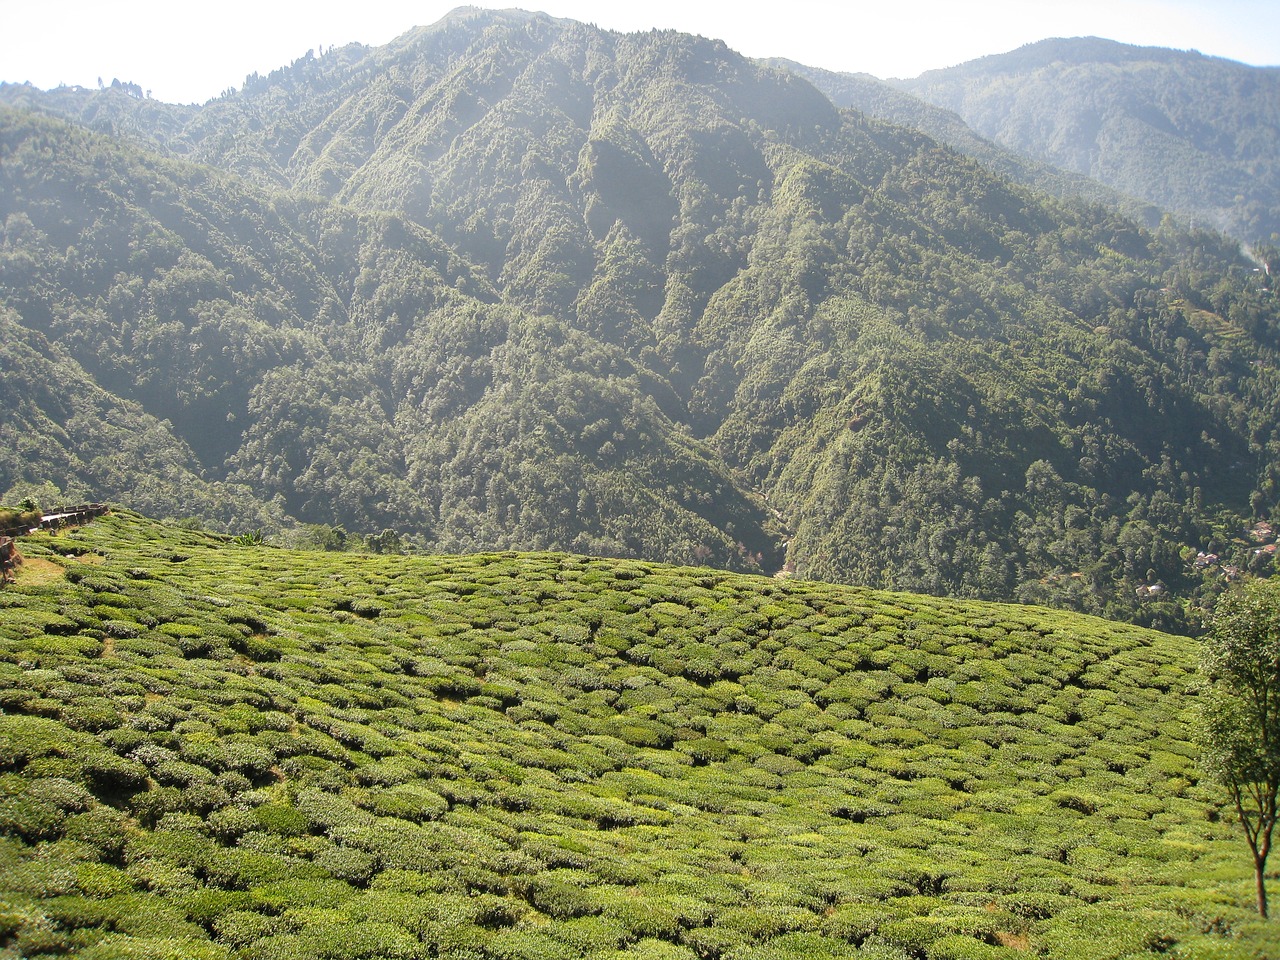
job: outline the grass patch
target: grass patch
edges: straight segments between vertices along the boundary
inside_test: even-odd
[[[33,557],[25,560],[17,569],[17,583],[22,585],[36,587],[43,586],[65,578],[66,572],[65,568],[60,564],[41,557]]]

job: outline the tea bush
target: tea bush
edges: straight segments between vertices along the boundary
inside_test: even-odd
[[[25,956],[134,955],[425,957],[569,956],[780,957],[1008,958],[1013,955],[1259,957],[1268,936],[1250,917],[1249,871],[1216,795],[1199,785],[1186,720],[1194,658],[1190,641],[1071,615],[556,554],[389,558],[225,545],[218,538],[117,513],[86,527],[24,542],[24,554],[56,562],[74,550],[101,557],[89,577],[5,590],[0,646],[0,937]]]

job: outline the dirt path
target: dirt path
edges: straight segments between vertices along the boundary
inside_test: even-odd
[[[65,568],[51,561],[41,558],[27,558],[15,569],[17,585],[34,586],[40,586],[57,581],[65,576]]]

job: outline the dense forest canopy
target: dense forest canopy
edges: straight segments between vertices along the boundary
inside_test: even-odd
[[[119,91],[0,89],[0,309],[5,369],[0,494],[48,485],[239,529],[322,523],[436,549],[560,549],[755,570],[960,596],[1052,603],[1178,629],[1194,627],[1195,603],[1241,572],[1270,570],[1270,537],[1248,533],[1277,506],[1277,304],[1268,274],[1220,235],[1153,220],[1145,225],[1063,189],[1050,197],[913,129],[839,107],[796,73],[744,59],[716,41],[659,31],[626,35],[521,12],[463,10],[380,48],[346,47],[301,60],[198,108],[162,105]]]

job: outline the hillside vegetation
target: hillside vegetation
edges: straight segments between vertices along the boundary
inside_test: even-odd
[[[1151,957],[1262,958],[1275,943],[1250,913],[1250,866],[1213,789],[1200,785],[1188,732],[1193,641],[1076,615],[558,553],[380,558],[247,546],[119,512],[78,530],[24,537],[20,580],[0,595],[0,956],[34,958],[614,958],[876,957],[880,960]]]
[[[1064,199],[1084,200],[1116,210],[1153,229],[1164,213],[1152,202],[1127,195],[1082,173],[1054,166],[1029,154],[1028,147],[1004,146],[979,134],[954,110],[938,106],[902,89],[892,81],[883,80],[867,74],[838,72],[808,66],[784,59],[775,59],[767,62],[804,77],[836,104],[894,124],[918,130],[962,154],[973,158],[990,171],[1034,189]]]
[[[977,132],[1011,149],[1100,181],[1122,192],[1228,232],[1251,244],[1275,244],[1280,238],[1280,166],[1275,162],[1280,141],[1280,66],[1254,67],[1194,52],[1131,46],[1097,38],[1050,39],[894,84],[927,101],[957,113]]]
[[[23,373],[1,386],[0,493],[18,501],[38,488],[126,504],[166,518],[197,516],[230,533],[320,523],[375,537],[387,529],[418,550],[555,549],[768,572],[951,596],[1047,603],[1188,632],[1231,574],[1272,571],[1272,555],[1246,535],[1280,500],[1279,308],[1269,278],[1222,236],[1163,223],[1151,231],[1107,208],[1039,194],[913,130],[840,109],[800,76],[745,59],[716,41],[668,32],[621,34],[517,11],[462,10],[378,48],[348,47],[305,58],[200,107],[167,108],[119,89],[42,91],[6,86],[0,116],[0,362]]]

